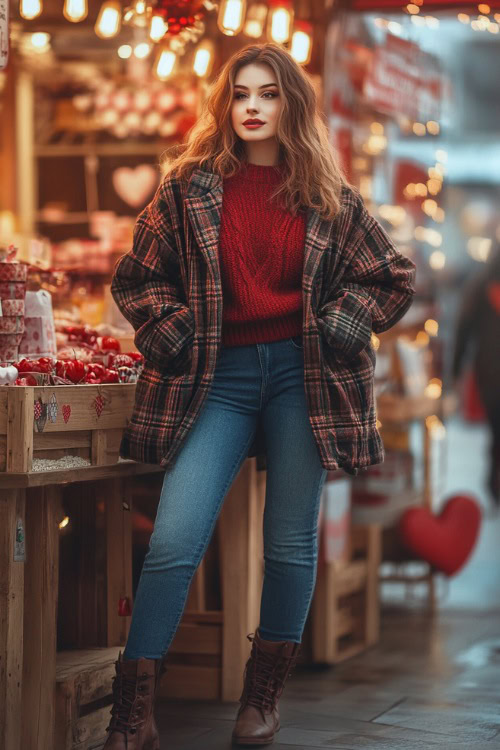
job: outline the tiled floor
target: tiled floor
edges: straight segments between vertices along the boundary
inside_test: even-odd
[[[493,514],[483,487],[487,435],[482,427],[469,427],[456,418],[448,426],[446,449],[448,458],[446,471],[442,479],[442,493],[435,506],[455,492],[471,492],[486,510],[479,542],[467,566],[446,584],[443,578],[439,586],[438,612],[433,618],[414,600],[412,606],[401,607],[394,595],[384,595],[381,640],[376,647],[334,668],[297,668],[287,685],[281,704],[282,726],[274,746],[283,750],[306,750],[314,748],[337,748],[343,750],[500,750],[500,513]],[[231,747],[230,738],[237,704],[165,702],[158,704],[157,714],[162,740],[162,750],[223,750]]]

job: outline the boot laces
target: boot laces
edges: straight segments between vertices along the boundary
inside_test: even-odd
[[[261,649],[254,640],[251,656],[245,668],[244,680],[245,688],[241,701],[243,705],[251,705],[269,713],[273,710],[283,691],[285,682],[290,675],[296,660],[294,656],[286,657],[280,654],[271,654]]]
[[[145,695],[145,684],[149,676],[146,672],[139,675],[128,676],[122,673],[114,678],[112,688],[113,692],[114,704],[112,710],[112,718],[108,730],[134,733],[145,724],[145,720],[144,711],[145,705],[141,698],[138,699],[137,693]]]

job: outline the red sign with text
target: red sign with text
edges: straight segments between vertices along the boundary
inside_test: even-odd
[[[365,98],[376,110],[392,115],[403,115],[413,120],[440,120],[443,84],[437,59],[422,50],[415,44],[388,33],[384,44],[375,48],[368,73],[365,79],[363,93]]]

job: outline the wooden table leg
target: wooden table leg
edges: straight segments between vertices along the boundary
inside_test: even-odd
[[[100,482],[95,484],[96,497],[104,500],[106,519],[106,580],[107,588],[105,605],[107,616],[107,646],[120,646],[126,643],[130,626],[130,616],[120,616],[118,612],[119,598],[124,597],[129,597],[131,609],[133,605],[132,590],[132,495],[130,491],[130,484],[120,478]]]
[[[15,545],[18,523],[25,529],[25,490],[6,489],[0,491],[0,747],[10,750],[21,750],[21,741],[23,646],[23,624],[25,563],[21,560],[15,560]]]
[[[26,501],[26,552],[24,598],[24,650],[22,692],[22,707],[14,715],[21,724],[22,742],[21,747],[33,750],[47,750],[54,747],[55,699],[59,548],[60,494],[61,488],[56,485],[28,489]]]
[[[243,672],[251,647],[246,635],[258,628],[263,577],[263,541],[262,530],[265,495],[266,472],[257,472],[255,457],[246,460],[227,495],[219,519],[219,530],[223,609],[222,686],[222,701],[232,702],[239,699],[243,684]]]

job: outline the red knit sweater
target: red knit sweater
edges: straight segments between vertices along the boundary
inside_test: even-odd
[[[278,207],[276,201],[270,202],[269,198],[281,180],[282,166],[264,166],[249,164],[242,166],[238,174],[224,180],[223,200],[219,241],[219,254],[223,291],[222,346],[234,346],[270,342],[302,334],[302,273],[306,225],[303,212],[297,218]]]

